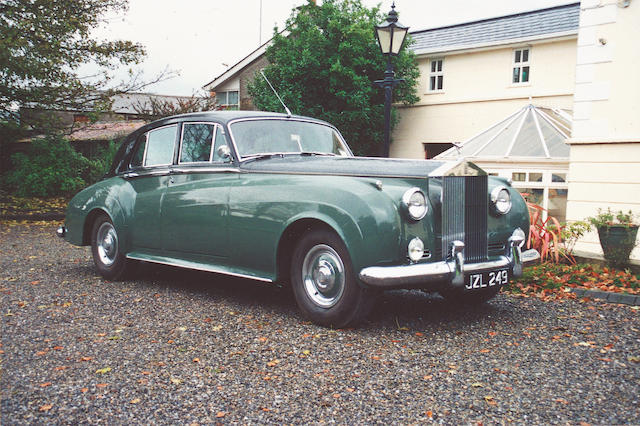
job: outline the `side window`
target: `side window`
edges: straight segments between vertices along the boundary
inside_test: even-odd
[[[190,124],[186,123],[183,126],[181,149],[179,163],[208,162],[211,160],[215,124],[195,123]]]
[[[133,167],[138,167],[142,166],[144,158],[144,154],[146,149],[146,141],[147,135],[143,134],[138,137],[136,144],[136,150],[131,159],[130,165]]]
[[[218,126],[215,133],[215,139],[213,155],[213,162],[227,162],[230,160],[226,158],[226,160],[219,156],[218,152],[217,152],[219,147],[227,144],[222,128]]]
[[[147,137],[147,145],[144,160],[144,166],[168,165],[173,163],[174,147],[178,125],[173,125],[171,126],[164,127],[148,132]]]

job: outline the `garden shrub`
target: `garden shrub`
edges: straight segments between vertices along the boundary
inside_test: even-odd
[[[47,197],[59,195],[70,195],[78,191],[90,183],[99,179],[106,170],[105,161],[98,159],[90,160],[73,149],[67,140],[60,135],[48,135],[41,139],[36,139],[32,141],[26,153],[17,153],[12,156],[13,169],[6,174],[6,182],[15,195],[26,197]]]

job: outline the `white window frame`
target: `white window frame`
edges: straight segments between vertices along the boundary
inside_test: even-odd
[[[444,92],[444,57],[439,57],[430,59],[429,64],[429,77],[427,83],[427,93],[440,93]],[[440,76],[442,83],[442,88],[438,89],[438,79]],[[433,77],[435,84],[434,85],[433,90],[431,83]],[[440,64],[440,70],[438,70],[438,61]],[[435,64],[435,71],[433,71],[433,64]]]
[[[228,90],[226,91],[216,92],[216,102],[217,100],[219,95],[220,95],[224,94],[224,98],[225,102],[220,104],[219,105],[219,106],[228,107],[235,107],[239,109],[240,96],[239,95],[239,90]],[[234,92],[238,94],[238,102],[233,104],[229,104],[229,93],[232,93],[230,92]]]
[[[512,50],[512,64],[511,69],[510,80],[512,85],[526,85],[530,84],[531,80],[531,58],[532,50],[530,46],[523,46]],[[523,82],[522,79],[523,68],[528,67],[527,81]],[[519,67],[518,76],[518,82],[513,82],[514,70]],[[516,62],[516,52],[520,51],[520,62]],[[527,61],[523,61],[524,51],[528,51],[527,56]]]

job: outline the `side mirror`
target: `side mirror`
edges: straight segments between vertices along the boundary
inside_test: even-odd
[[[218,156],[226,162],[231,161],[231,152],[230,148],[226,145],[221,145],[217,150],[216,152]]]

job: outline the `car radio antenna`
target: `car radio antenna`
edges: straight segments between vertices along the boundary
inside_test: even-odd
[[[284,108],[289,118],[292,116],[291,112],[285,104],[273,86],[267,78],[262,69],[260,72],[263,77],[268,84],[271,89]]]

